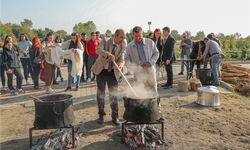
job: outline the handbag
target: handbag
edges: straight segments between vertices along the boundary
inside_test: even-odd
[[[34,57],[33,63],[37,64],[41,64],[41,61],[37,58],[40,56],[36,57],[37,53],[37,49],[35,53],[35,59]]]

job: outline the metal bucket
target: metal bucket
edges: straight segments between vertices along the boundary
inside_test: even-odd
[[[38,98],[44,102],[39,102],[35,101],[35,117],[34,126],[40,128],[51,129],[56,128],[65,127],[74,123],[75,119],[73,105],[72,95],[66,94],[56,94],[52,95],[49,95]]]

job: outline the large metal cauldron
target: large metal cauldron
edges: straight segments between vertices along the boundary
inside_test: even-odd
[[[75,119],[73,105],[72,95],[64,94],[57,94],[53,95],[50,95],[38,98],[44,102],[39,102],[35,101],[35,117],[34,126],[40,128],[50,129],[55,128],[65,127],[74,123]]]
[[[158,103],[160,99],[158,97],[141,99],[131,98],[127,97],[123,97],[124,101],[124,106],[126,110],[125,111],[123,117],[126,120],[131,122],[142,123],[146,123],[153,122],[161,118],[158,108]]]

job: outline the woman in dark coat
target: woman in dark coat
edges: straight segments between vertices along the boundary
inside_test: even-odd
[[[163,40],[161,37],[161,30],[157,28],[158,29],[155,29],[152,40],[154,41],[159,52],[159,57],[156,63],[156,76],[158,80],[161,72],[162,73],[161,71],[162,63],[162,56],[163,58],[162,54]]]

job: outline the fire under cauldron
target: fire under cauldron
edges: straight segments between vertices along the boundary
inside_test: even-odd
[[[140,98],[142,99],[134,98],[130,98],[125,96],[124,98],[123,96],[124,102],[124,106],[126,110],[125,111],[123,117],[126,120],[131,122],[142,123],[146,123],[153,122],[160,119],[161,116],[158,109],[158,104],[160,100],[160,98],[159,97],[147,98]]]
[[[53,95],[50,95],[38,98],[44,102],[39,102],[35,101],[35,116],[34,127],[40,128],[51,129],[57,128],[66,127],[73,124],[75,120],[73,105],[72,95],[66,94],[57,94]]]

